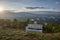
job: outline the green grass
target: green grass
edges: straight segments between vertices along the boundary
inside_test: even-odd
[[[41,33],[36,33],[32,32],[34,33],[30,32],[26,32],[16,29],[18,30],[14,29],[2,29],[4,30],[0,30],[0,40],[40,40],[40,38],[43,37],[39,34]]]
[[[46,33],[32,32],[25,32],[25,27],[27,26],[28,22],[24,22],[12,21],[0,21],[0,40],[60,40],[60,33],[52,33],[52,28],[53,27],[55,26],[50,24],[45,27],[47,28],[44,28],[44,31],[46,31]],[[56,27],[54,30],[54,32],[60,32],[60,23],[59,25],[55,25]],[[51,33],[47,33],[50,32],[51,32]]]
[[[52,34],[47,33],[43,33],[31,32],[27,32],[17,29],[0,29],[0,40],[60,40],[60,33],[50,33]]]

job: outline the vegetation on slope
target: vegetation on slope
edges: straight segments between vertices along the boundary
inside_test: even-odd
[[[29,20],[23,22],[19,21],[18,22],[15,18],[14,20],[10,21],[12,20],[0,20],[0,40],[60,40],[60,33],[56,33],[59,32],[60,32],[60,24],[50,24],[44,25],[43,32],[45,33],[41,33],[31,32],[25,32],[25,28],[28,24]]]

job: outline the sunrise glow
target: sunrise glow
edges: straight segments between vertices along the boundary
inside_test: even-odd
[[[0,12],[3,12],[4,10],[4,8],[2,7],[0,7]]]

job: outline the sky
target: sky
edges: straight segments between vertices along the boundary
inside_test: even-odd
[[[16,12],[23,11],[60,11],[60,0],[0,0],[0,7],[2,7],[6,10],[16,10]]]

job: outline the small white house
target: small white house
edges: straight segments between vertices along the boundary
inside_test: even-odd
[[[39,24],[36,23],[38,22],[34,22],[34,24],[28,24],[28,26],[26,28],[26,32],[42,32],[43,31],[42,28],[43,30],[43,25]]]

